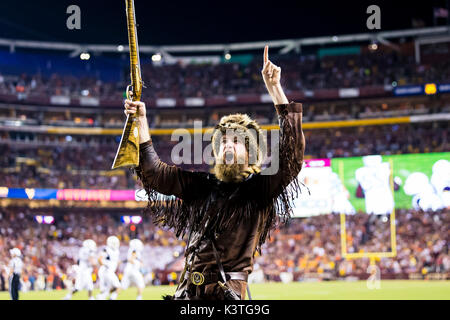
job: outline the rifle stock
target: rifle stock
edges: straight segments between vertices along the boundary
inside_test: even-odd
[[[143,87],[141,75],[136,27],[136,23],[134,5],[134,0],[125,0],[126,6],[127,25],[130,57],[130,69],[131,83],[126,90],[127,99],[134,101],[140,101]],[[136,167],[139,163],[139,134],[138,130],[137,119],[135,115],[127,115],[126,121],[119,146],[112,167],[114,169],[121,167]]]

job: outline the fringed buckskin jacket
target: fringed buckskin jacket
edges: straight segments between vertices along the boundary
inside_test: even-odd
[[[140,162],[136,172],[149,197],[149,203],[147,208],[156,224],[173,228],[178,238],[187,235],[189,239],[185,254],[187,273],[220,274],[210,239],[213,239],[225,272],[250,274],[253,270],[254,256],[269,235],[270,231],[277,226],[280,221],[288,219],[292,214],[291,202],[301,191],[297,177],[302,167],[305,145],[305,141],[302,129],[302,103],[292,103],[275,106],[278,115],[280,128],[280,142],[277,149],[270,152],[279,152],[279,169],[274,175],[265,175],[264,170],[258,174],[253,174],[240,183],[226,183],[219,180],[212,173],[187,171],[175,166],[170,166],[160,160],[153,147],[151,140],[140,145]],[[183,273],[173,299],[224,299],[223,290],[216,281],[197,286]],[[226,283],[241,299],[245,298],[246,280],[230,280]],[[174,195],[169,201],[162,195]]]

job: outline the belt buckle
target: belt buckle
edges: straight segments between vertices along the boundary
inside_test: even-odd
[[[204,275],[200,272],[193,272],[191,275],[191,281],[194,285],[199,286],[203,284],[205,279]]]

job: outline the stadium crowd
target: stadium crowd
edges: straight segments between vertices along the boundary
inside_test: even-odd
[[[308,273],[321,274],[332,278],[367,274],[367,269],[370,263],[369,258],[355,259],[346,259],[341,256],[340,233],[340,215],[330,214],[301,219],[296,219],[286,226],[278,230],[263,248],[261,256],[257,258],[258,268],[262,269],[267,279],[280,281],[280,273],[287,272],[295,274],[295,280],[303,280]],[[394,259],[387,258],[377,259],[376,263],[382,274],[409,274],[446,273],[450,272],[449,238],[448,227],[450,220],[449,209],[434,213],[409,210],[397,210],[396,217],[396,227],[397,255]],[[362,213],[346,217],[347,240],[347,252],[351,253],[362,252],[391,252],[391,241],[389,216],[369,215]]]
[[[315,103],[305,103],[304,122],[314,122],[342,120],[399,117],[406,116],[445,113],[450,113],[450,100],[446,95],[435,100],[419,98],[375,101],[348,101],[344,100]],[[85,109],[83,113],[64,108],[58,110],[46,111],[39,107],[29,107],[25,109],[21,106],[9,105],[0,105],[0,123],[7,125],[18,122],[22,125],[42,125],[51,126],[121,128],[125,118],[123,114],[115,109],[103,109],[95,110]],[[149,116],[150,128],[175,128],[192,127],[195,121],[201,121],[203,126],[214,126],[226,110],[210,107],[193,110],[179,109],[167,110],[151,110]],[[226,108],[228,113],[237,112],[241,113],[245,112],[261,124],[277,124],[277,117],[275,111],[271,105],[257,106],[231,106]],[[122,99],[118,98],[117,103],[121,103]]]
[[[1,208],[0,213],[0,272],[5,280],[6,279],[10,248],[16,247],[21,250],[24,261],[24,272],[22,276],[25,282],[29,281],[27,289],[38,288],[54,289],[65,287],[64,281],[70,276],[70,267],[77,262],[78,251],[85,239],[93,239],[99,248],[105,246],[108,235],[116,235],[121,241],[121,261],[125,260],[129,242],[133,237],[138,237],[145,243],[145,250],[143,257],[147,278],[155,283],[166,280],[160,278],[160,274],[154,277],[153,270],[163,269],[165,265],[183,253],[184,241],[177,239],[171,231],[158,228],[145,217],[141,225],[136,225],[136,231],[131,231],[128,225],[121,223],[120,215],[102,212],[94,212],[83,209],[65,211],[59,208],[59,211],[45,210],[45,213],[39,212],[33,212],[27,209],[15,209]],[[55,219],[54,224],[39,224],[34,215],[53,215]],[[121,273],[124,267],[124,263],[119,268]],[[97,266],[95,272],[99,271]]]
[[[120,216],[86,209],[46,210],[56,218],[54,224],[37,224],[35,209],[0,208],[0,289],[5,290],[10,248],[19,247],[23,254],[25,267],[23,275],[24,289],[64,289],[70,267],[76,262],[77,251],[84,239],[91,238],[101,247],[109,235],[116,235],[122,241],[121,253],[125,254],[128,241],[137,235],[146,245],[144,259],[150,284],[168,283],[167,266],[182,258],[186,244],[183,239],[177,239],[171,230],[161,229],[153,225],[147,216],[134,232],[120,221]],[[130,171],[120,170],[111,173],[110,168],[118,147],[118,136],[66,135],[0,130],[0,187],[17,188],[60,188],[135,189],[141,186]],[[437,60],[416,65],[413,55],[377,51],[348,56],[280,56],[276,58],[283,71],[282,81],[287,93],[300,90],[387,85],[421,84],[428,81],[450,83],[450,60]],[[332,214],[292,220],[288,225],[275,230],[256,258],[255,271],[262,270],[265,280],[281,281],[283,273],[291,273],[295,280],[305,280],[308,274],[328,275],[335,278],[367,273],[369,259],[347,260],[340,255],[339,215]],[[309,158],[326,158],[359,156],[371,154],[390,154],[444,152],[450,151],[447,122],[434,122],[304,130],[307,143],[305,154]],[[267,93],[261,78],[261,62],[259,57],[247,63],[230,63],[193,65],[143,65],[142,75],[148,85],[145,94],[152,98],[207,97],[232,94]],[[437,213],[402,210],[397,211],[397,256],[376,261],[382,273],[408,274],[450,273],[449,236],[448,227],[450,218],[448,209]],[[124,69],[124,82],[109,83],[96,78],[81,78],[60,74],[47,77],[40,74],[0,75],[0,94],[50,95],[101,97],[122,101],[129,71]],[[445,99],[428,104],[421,102],[389,104],[353,101],[345,108],[335,105],[311,105],[305,112],[305,122],[449,112],[450,104]],[[390,230],[387,216],[369,216],[361,212],[347,218],[347,246],[349,252],[390,251]],[[124,117],[122,113],[101,118],[96,115],[83,115],[67,112],[13,111],[1,108],[0,119],[33,120],[38,125],[60,124],[96,126],[123,126]],[[153,135],[154,146],[162,160],[170,164],[174,162],[171,154],[176,141],[171,141],[169,135]],[[151,127],[183,126],[192,124],[193,119],[170,118],[166,119],[152,119]],[[277,122],[272,107],[269,111],[255,111],[254,118],[264,124]],[[200,119],[209,125],[215,124],[220,116],[218,111],[213,110]],[[209,170],[209,164],[181,165],[186,169]]]
[[[110,171],[111,165],[116,151],[114,146],[106,147],[98,146],[93,148],[83,147],[66,148],[58,147],[42,147],[30,148],[25,146],[17,149],[12,145],[0,145],[0,150],[5,156],[1,158],[2,166],[2,172],[1,185],[8,187],[18,187],[22,188],[29,187],[54,188],[92,188],[125,189],[136,188],[138,184],[131,174],[126,171]]]
[[[282,84],[287,94],[291,91],[332,88],[342,88],[378,85],[390,85],[394,82],[399,85],[422,83],[429,81],[445,83],[450,82],[449,73],[450,64],[447,59],[436,59],[419,64],[415,62],[413,51],[397,52],[381,45],[379,50],[346,55],[325,56],[290,54],[272,57],[283,70]],[[145,96],[152,98],[208,97],[233,94],[266,93],[261,76],[261,62],[259,55],[244,63],[230,62],[215,64],[189,64],[185,65],[180,63],[156,65],[149,63],[142,64],[142,77],[147,85]],[[99,77],[78,77],[68,74],[55,73],[49,76],[38,74],[0,75],[0,94],[14,94],[19,93],[35,95],[62,95],[74,98],[85,96],[114,99],[121,99],[128,82],[129,70],[123,70],[123,81],[115,82],[102,81]]]
[[[71,210],[54,212],[50,210],[45,214],[53,214],[55,218],[54,224],[49,225],[37,223],[33,216],[38,212],[26,209],[1,208],[0,213],[0,262],[2,278],[1,289],[5,289],[10,248],[17,247],[21,249],[25,265],[22,277],[26,290],[37,290],[65,288],[65,282],[70,276],[70,266],[76,263],[78,250],[83,240],[89,238],[94,239],[100,249],[109,235],[116,235],[121,241],[121,258],[125,257],[129,240],[135,237],[141,238],[145,245],[144,256],[147,284],[166,284],[173,280],[170,275],[174,271],[179,275],[181,270],[167,269],[175,261],[182,258],[186,244],[184,239],[177,239],[171,230],[158,228],[145,215],[142,223],[133,231],[119,220],[119,216],[104,212],[91,212],[87,209]],[[255,273],[262,269],[264,280],[281,281],[283,273],[291,273],[294,281],[307,280],[308,275],[314,274],[318,279],[345,278],[349,276],[367,276],[368,259],[347,260],[341,256],[339,215],[329,214],[304,218],[293,218],[290,223],[276,229],[255,259]],[[424,276],[430,273],[450,274],[449,232],[450,213],[449,209],[438,212],[420,212],[412,210],[398,210],[396,216],[396,228],[397,254],[395,258],[382,258],[375,261],[382,275],[390,274],[406,276],[413,274]],[[387,252],[391,250],[389,221],[388,216],[369,215],[361,212],[347,217],[347,252]],[[119,265],[119,278],[122,271]]]
[[[140,188],[140,183],[129,170],[110,170],[118,145],[117,137],[91,136],[73,136],[69,142],[65,136],[45,135],[36,135],[34,140],[23,140],[17,135],[6,133],[0,139],[0,153],[4,155],[0,160],[0,186],[12,188],[90,188],[125,189]],[[429,123],[401,124],[374,126],[367,126],[304,130],[307,143],[305,154],[309,158],[328,158],[358,156],[370,154],[393,154],[443,152],[450,151],[448,132],[448,124],[444,122],[431,122]],[[175,155],[172,156],[173,148],[180,141],[172,141],[170,135],[154,135],[152,138],[159,156],[165,162],[171,164],[176,163]],[[179,165],[185,169],[207,171],[211,168],[208,163],[194,164],[194,155],[192,151],[191,164],[186,163]],[[209,143],[204,140],[203,151]],[[268,145],[270,150],[270,135],[268,135]]]

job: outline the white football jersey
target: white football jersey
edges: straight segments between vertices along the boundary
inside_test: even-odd
[[[391,213],[394,207],[393,196],[390,187],[390,170],[389,163],[380,163],[379,165],[371,167],[364,167],[358,168],[355,172],[355,177],[364,191],[365,198],[366,212],[370,214],[384,214]]]
[[[347,197],[348,193],[344,187],[339,177],[336,173],[332,172],[330,176],[330,193],[332,196],[332,212],[339,213],[351,214],[355,214],[356,212],[353,206],[350,202]]]
[[[131,248],[128,249],[127,260],[127,266],[128,264],[130,268],[131,266],[133,270],[139,271],[141,266],[142,256],[141,252],[142,251]],[[133,259],[133,254],[135,254],[135,256]]]
[[[20,275],[22,272],[23,267],[23,263],[21,259],[18,257],[13,257],[15,258],[11,259],[9,266],[13,273]]]
[[[113,271],[114,273],[117,268],[119,261],[119,250],[114,250],[110,247],[106,247],[102,250],[101,255],[101,260],[102,264],[106,266],[108,269]]]
[[[436,193],[441,199],[444,207],[449,207],[450,205],[450,172],[436,172],[438,173],[433,173],[431,177],[431,183]]]
[[[90,261],[90,257],[93,257],[95,253],[96,252],[85,247],[81,247],[78,253],[78,263],[79,267],[83,269],[90,268],[92,267]]]

